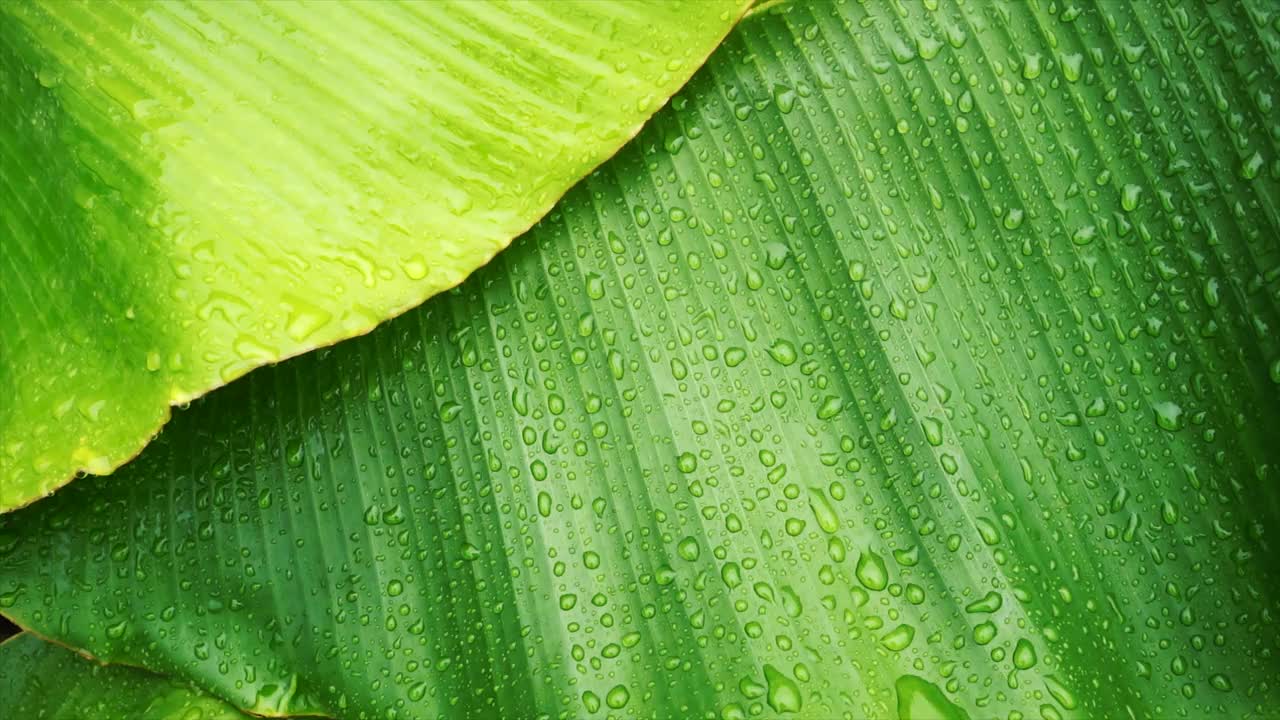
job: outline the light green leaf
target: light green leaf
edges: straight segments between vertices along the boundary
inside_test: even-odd
[[[1271,535],[1277,525],[1280,399],[1276,126],[1266,110],[1279,91],[1276,14],[1265,4],[1105,4],[793,5],[748,19],[679,96],[626,149],[568,195],[538,227],[467,283],[363,338],[255,373],[185,412],[118,480],[88,481],[0,521],[0,609],[34,628],[101,655],[184,677],[244,708],[353,717],[972,718],[1264,718],[1280,703],[1280,586]]]
[[[702,62],[740,15],[747,1],[494,3],[461,1],[417,3],[16,2],[0,6],[0,181],[7,191],[0,216],[4,261],[0,263],[0,378],[8,396],[0,406],[0,513],[50,493],[79,471],[106,474],[138,452],[178,405],[259,366],[358,334],[457,283],[537,220],[570,186],[620,147]]]
[[[139,669],[121,666],[101,666],[78,656],[70,650],[44,641],[28,633],[22,633],[0,643],[0,666],[6,670],[0,676],[0,704],[6,717],[27,720],[232,720],[247,720],[247,716],[223,702],[174,681]]]

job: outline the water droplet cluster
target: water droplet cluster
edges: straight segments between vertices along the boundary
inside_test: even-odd
[[[1280,413],[1280,237],[1276,116],[1278,11],[1262,3],[1170,6],[1135,3],[945,4],[796,3],[748,20],[681,94],[621,154],[576,189],[540,225],[465,285],[361,339],[259,372],[198,404],[120,477],[79,484],[28,511],[0,519],[0,605],[31,626],[112,657],[185,674],[247,705],[366,717],[987,718],[1263,718],[1280,702],[1274,533]]]

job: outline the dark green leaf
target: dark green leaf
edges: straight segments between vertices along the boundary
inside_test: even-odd
[[[121,666],[100,666],[65,648],[44,641],[27,632],[0,643],[0,707],[7,718],[30,720],[247,720],[247,716],[221,701],[203,694],[180,683],[139,669]]]

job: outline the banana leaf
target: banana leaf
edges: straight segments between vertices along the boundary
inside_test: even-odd
[[[172,680],[139,669],[120,666],[101,666],[78,656],[70,650],[45,641],[29,633],[21,633],[0,643],[0,664],[6,671],[0,678],[0,693],[7,717],[35,720],[140,720],[248,720],[252,718],[226,704]]]
[[[741,14],[747,1],[493,3],[193,2],[16,1],[0,4],[0,185],[5,188],[0,224],[4,261],[0,263],[0,382],[8,395],[0,407],[0,513],[47,495],[80,473],[106,474],[136,454],[178,406],[259,366],[358,334],[456,284],[541,217],[571,185],[618,149],[703,61]]]
[[[1267,718],[1280,703],[1280,582],[1274,557],[1280,417],[1280,250],[1276,9],[1265,3],[794,3],[752,15],[626,149],[576,187],[530,232],[464,284],[361,338],[256,372],[194,404],[115,479],[89,479],[0,521],[0,610],[22,625],[107,659],[174,675],[251,712],[323,714],[341,718],[642,717],[681,718]]]

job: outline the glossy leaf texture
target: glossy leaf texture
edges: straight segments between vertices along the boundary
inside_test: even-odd
[[[0,705],[7,717],[31,720],[247,720],[251,717],[220,701],[173,680],[134,668],[119,666],[101,666],[26,632],[0,643],[0,666],[6,669],[0,676]]]
[[[571,192],[529,235],[463,285],[363,338],[255,373],[186,411],[118,480],[90,480],[0,521],[0,609],[23,624],[96,654],[175,675],[254,711],[319,712],[343,718],[619,717],[990,718],[1266,718],[1280,702],[1275,549],[1280,412],[1276,118],[1277,15],[1269,5],[1108,3],[913,6],[854,2],[785,5],[749,18],[637,140]]]
[[[708,56],[746,7],[747,0],[600,2],[267,3],[263,2],[16,2],[0,6],[0,181],[7,190],[0,218],[4,260],[0,263],[0,378],[8,396],[0,408],[0,512],[29,503],[68,482],[77,471],[104,475],[136,454],[169,416],[169,410],[254,368],[356,335],[459,282],[541,217],[568,188],[622,146]]]

